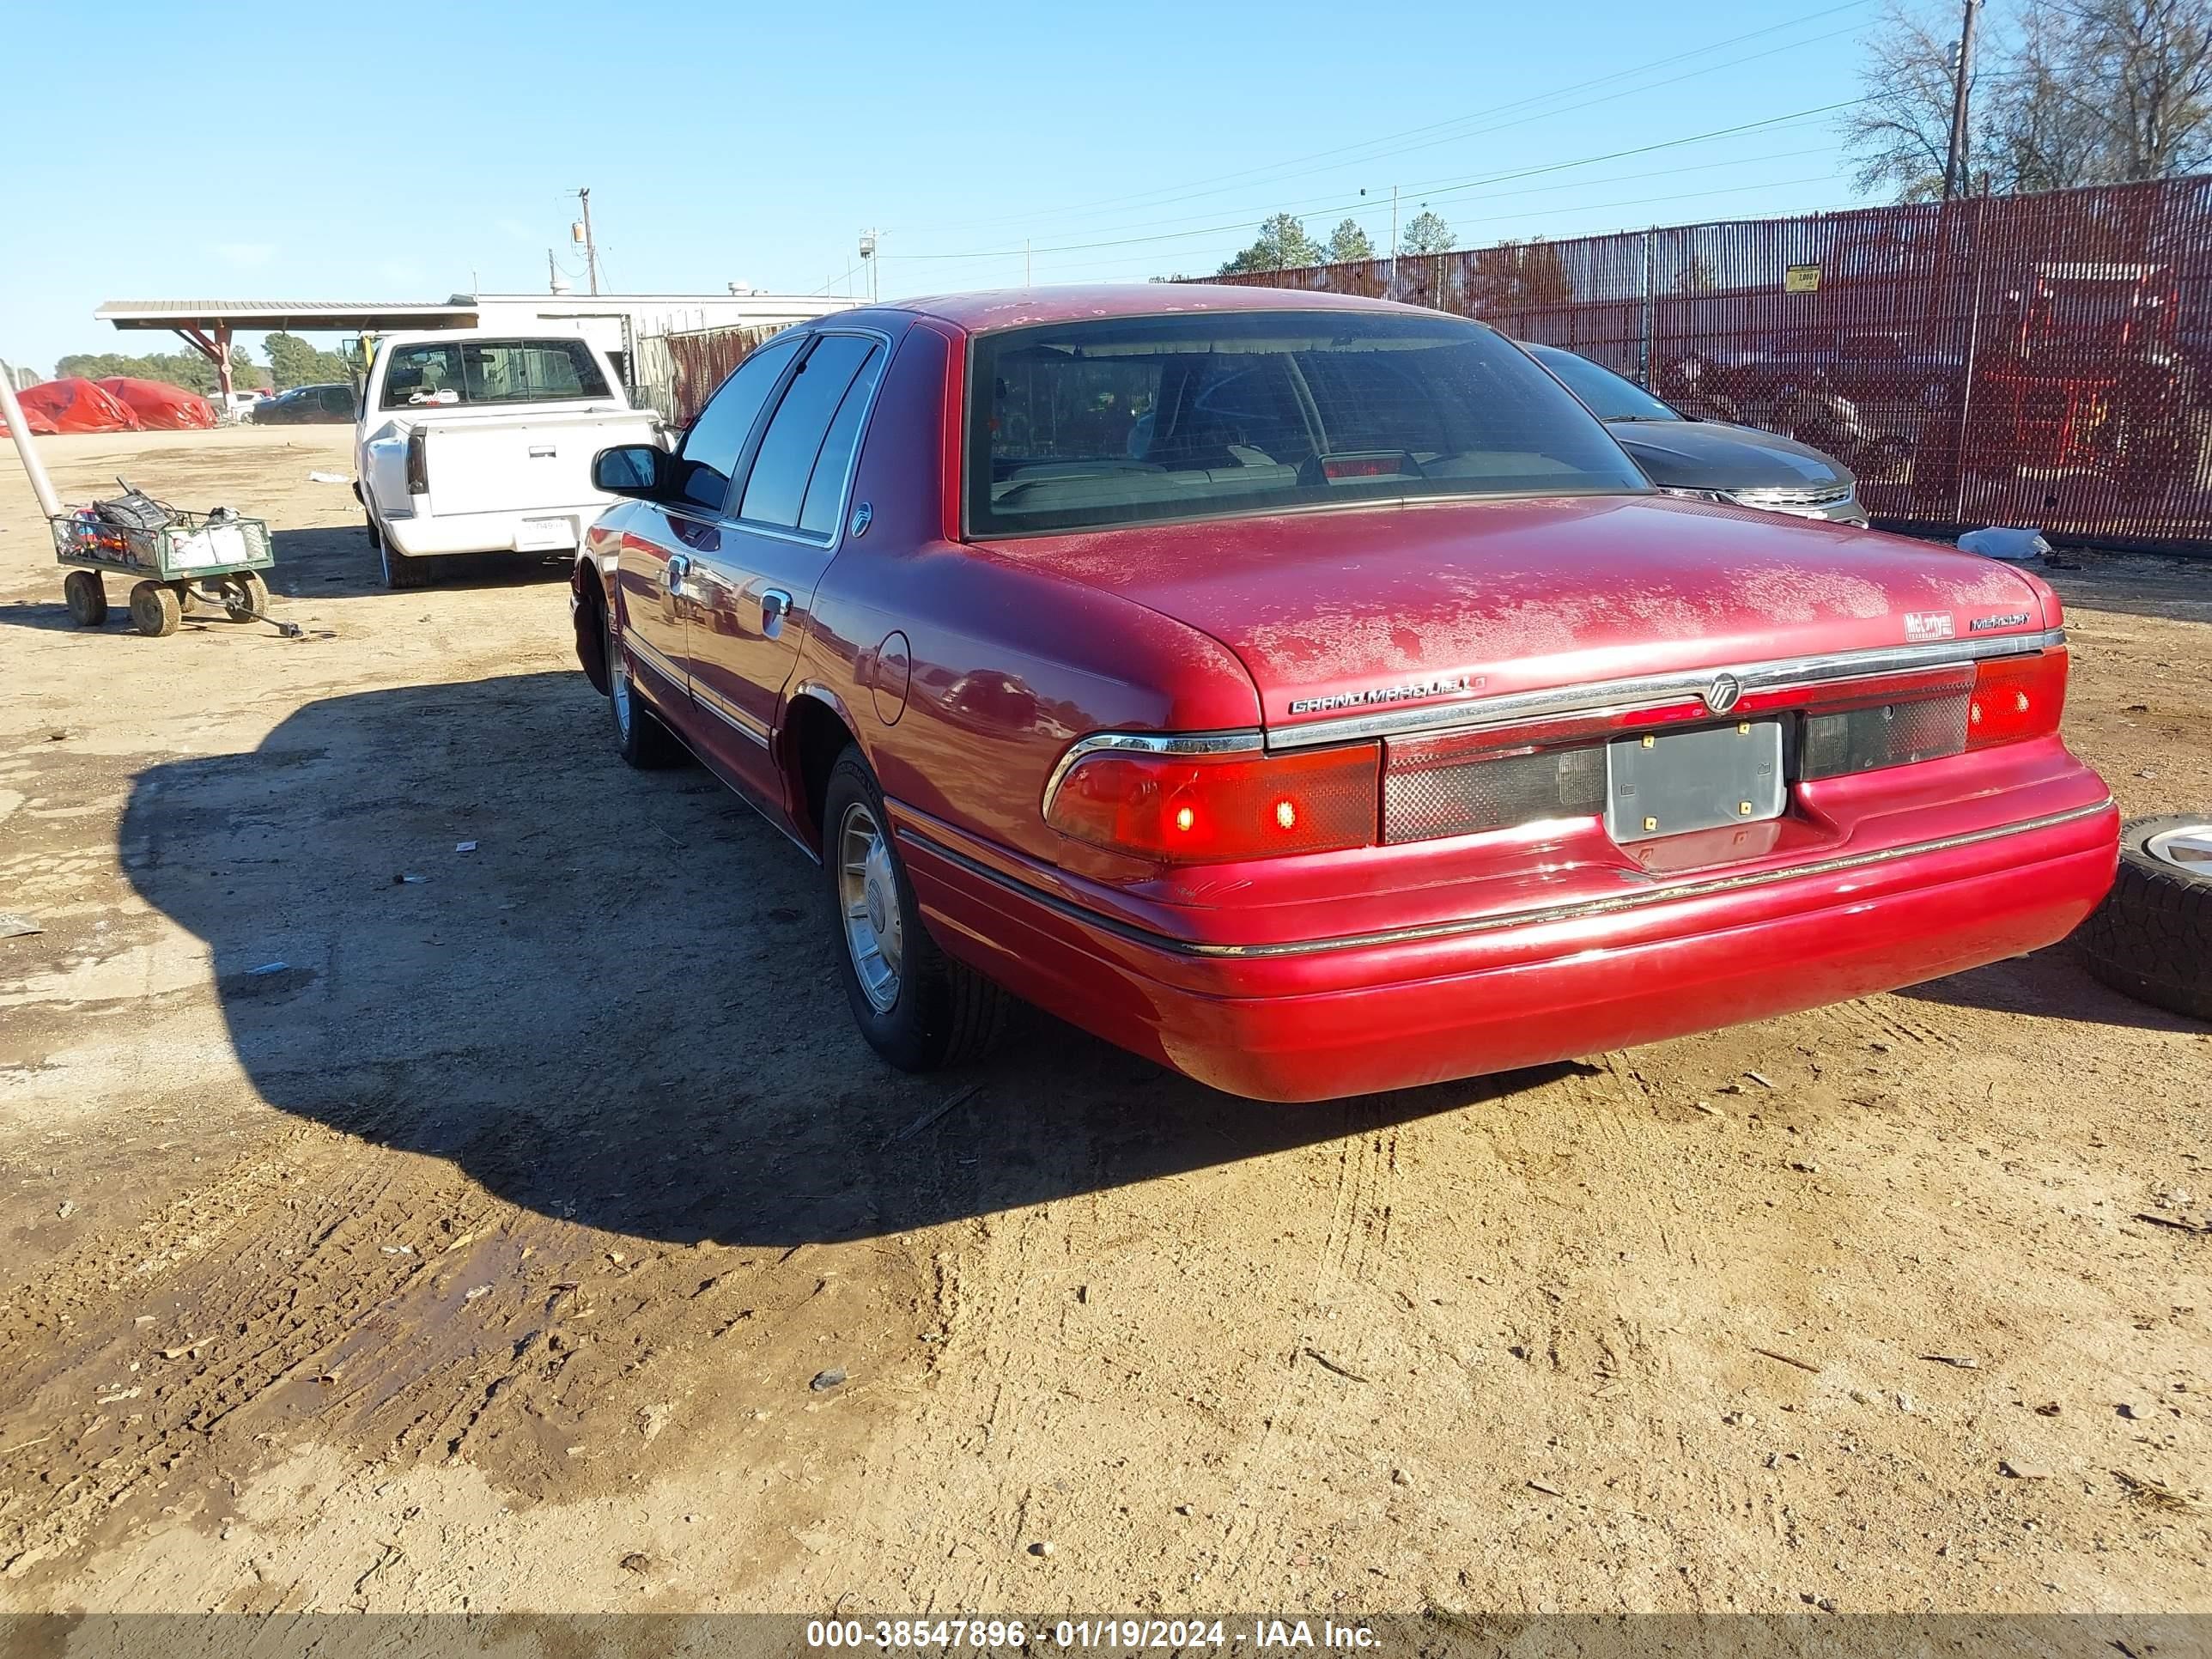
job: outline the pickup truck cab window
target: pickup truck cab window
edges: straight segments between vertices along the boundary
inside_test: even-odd
[[[678,450],[672,475],[676,504],[720,515],[728,501],[731,479],[749,437],[786,368],[804,343],[802,337],[769,342],[749,356],[726,379],[695,419]]]
[[[420,342],[395,347],[386,370],[380,407],[389,410],[426,406],[602,399],[611,395],[605,375],[580,339],[512,339]]]
[[[833,527],[843,478],[859,435],[859,424],[884,356],[881,341],[866,335],[823,334],[801,364],[764,434],[749,474],[738,518],[746,522],[828,535]]]
[[[983,334],[974,342],[966,501],[971,535],[1030,535],[1173,519],[1270,513],[1368,499],[1644,493],[1650,486],[1599,422],[1514,345],[1488,330],[1458,319],[1323,310],[1079,320]]]

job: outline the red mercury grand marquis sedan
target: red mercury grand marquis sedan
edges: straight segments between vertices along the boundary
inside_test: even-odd
[[[635,765],[696,756],[825,866],[824,911],[854,1017],[884,1057],[915,1070],[973,1057],[995,1032],[1006,991],[1221,1090],[1275,1101],[1310,1100],[1519,1067],[1783,1012],[1941,975],[2058,940],[2096,904],[2114,874],[2118,816],[2105,786],[2058,736],[2068,665],[2059,599],[2038,579],[1999,563],[1881,534],[1657,495],[1585,407],[1504,337],[1472,321],[1384,303],[1243,288],[1152,287],[981,294],[849,310],[776,336],[726,379],[672,453],[643,446],[604,451],[595,473],[622,500],[592,529],[573,574],[578,652]]]

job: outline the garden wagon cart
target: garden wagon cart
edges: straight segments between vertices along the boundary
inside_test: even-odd
[[[267,621],[288,635],[297,635],[297,627],[267,617],[269,589],[263,573],[275,562],[267,524],[222,509],[210,514],[164,507],[129,489],[124,500],[56,516],[50,520],[58,563],[70,568],[64,588],[70,615],[81,627],[99,627],[107,619],[108,602],[104,579],[108,573],[135,580],[127,602],[133,626],[142,634],[161,638],[176,631],[186,605],[196,597],[222,606],[233,621]]]

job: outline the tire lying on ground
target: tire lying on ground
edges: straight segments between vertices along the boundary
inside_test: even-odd
[[[2085,963],[2093,975],[2117,990],[2170,1011],[2212,1022],[2212,813],[2156,816],[2128,821],[2123,825],[2118,874],[2111,892],[2074,936]]]

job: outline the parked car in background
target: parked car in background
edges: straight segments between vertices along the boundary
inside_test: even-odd
[[[380,344],[368,373],[356,437],[357,489],[388,587],[417,586],[465,556],[501,553],[572,554],[582,541],[583,529],[612,499],[592,483],[592,459],[601,448],[659,441],[658,416],[630,406],[608,359],[580,335],[451,331],[390,336]]]
[[[1101,1036],[1225,1091],[1304,1101],[1529,1066],[1860,995],[2023,952],[2067,935],[2112,882],[2118,818],[2106,787],[2060,739],[2068,659],[2058,598],[2034,575],[1954,550],[1655,491],[1601,422],[1526,355],[1480,323],[1377,301],[1248,288],[1150,287],[993,294],[864,307],[790,329],[726,379],[674,452],[633,442],[598,458],[599,487],[625,498],[593,524],[572,574],[577,650],[633,765],[697,757],[823,865],[819,914],[854,1018],[885,1059],[922,1070],[981,1053],[1010,992]],[[675,888],[610,894],[609,927]],[[714,879],[690,848],[679,880]]]
[[[353,386],[341,382],[304,386],[282,392],[255,404],[250,416],[254,424],[319,423],[341,423],[354,421],[359,404]]]
[[[1866,527],[1869,521],[1850,471],[1834,457],[1790,438],[1737,424],[1692,420],[1625,378],[1577,354],[1550,345],[1523,342],[1523,349],[1565,385],[1601,421],[1654,483],[1670,495],[1735,504]]]
[[[234,422],[249,419],[253,410],[273,395],[266,389],[254,388],[231,392],[222,402],[221,415],[224,420]]]

